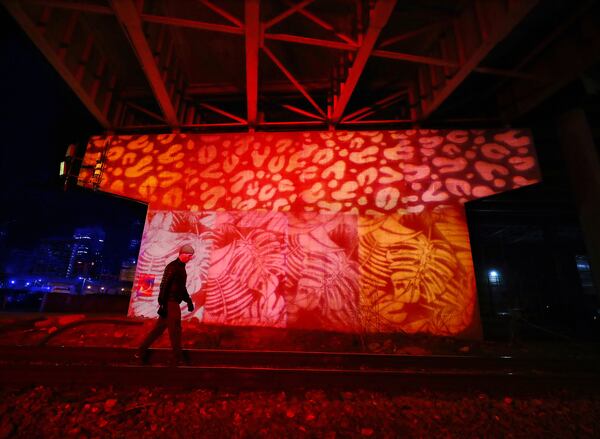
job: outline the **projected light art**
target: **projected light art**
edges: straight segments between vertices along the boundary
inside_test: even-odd
[[[523,131],[409,130],[405,131],[257,133],[207,135],[187,134],[93,137],[88,146],[81,177],[82,184],[149,203],[129,315],[156,317],[156,300],[164,266],[177,256],[179,246],[191,243],[197,255],[187,266],[188,288],[197,308],[191,316],[208,323],[349,331],[428,333],[438,335],[475,334],[479,325],[473,267],[463,204],[467,201],[538,182],[539,173],[530,134]],[[97,161],[102,164],[102,173],[92,174]]]

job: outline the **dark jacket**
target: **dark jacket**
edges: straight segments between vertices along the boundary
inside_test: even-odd
[[[158,302],[162,305],[167,303],[167,301],[175,301],[180,304],[183,301],[190,303],[191,299],[186,288],[187,275],[184,262],[183,262],[178,258],[166,265],[163,275],[160,287]]]

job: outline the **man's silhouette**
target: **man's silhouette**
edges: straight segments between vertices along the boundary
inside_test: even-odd
[[[142,361],[146,361],[148,349],[157,338],[168,328],[173,354],[173,364],[177,366],[182,360],[181,337],[181,315],[180,302],[185,301],[188,306],[188,311],[193,311],[194,306],[186,288],[187,275],[185,265],[194,256],[194,248],[190,245],[183,245],[180,249],[178,258],[169,263],[164,270],[158,299],[159,307],[158,313],[159,317],[154,327],[148,334],[142,343],[135,357]]]

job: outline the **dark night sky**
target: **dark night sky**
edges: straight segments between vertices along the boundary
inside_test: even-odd
[[[102,129],[68,86],[4,9],[0,6],[0,133],[0,228],[9,234],[0,241],[0,258],[14,248],[32,248],[40,238],[56,235],[69,237],[75,227],[98,225],[104,227],[107,233],[106,245],[109,253],[120,253],[130,238],[131,224],[137,219],[144,221],[146,208],[143,204],[77,188],[65,192],[58,174],[59,164],[69,144],[74,142],[84,145],[90,135],[101,133]]]

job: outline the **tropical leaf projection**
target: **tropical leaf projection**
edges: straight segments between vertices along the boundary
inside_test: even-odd
[[[212,323],[243,324],[278,326],[285,326],[285,303],[283,298],[277,294],[281,277],[284,273],[285,249],[284,235],[258,228],[261,223],[239,215],[221,215],[221,220],[216,230],[211,259],[207,280],[202,292],[206,297],[204,321]],[[259,215],[260,221],[265,220]]]
[[[361,223],[360,232],[361,298],[363,302],[361,309],[368,314],[375,312],[377,318],[363,316],[363,326],[370,330],[381,331],[401,330],[407,332],[425,332],[445,334],[454,334],[468,326],[474,307],[474,283],[468,266],[464,266],[457,256],[457,249],[468,247],[468,234],[458,233],[458,226],[453,230],[452,243],[434,228],[429,212],[418,215],[377,218]]]
[[[129,314],[156,317],[156,296],[165,264],[176,257],[180,245],[192,244],[197,255],[188,265],[188,290],[197,306],[193,314],[183,313],[184,318],[195,317],[207,323],[288,327],[342,331],[384,331],[454,335],[478,329],[473,265],[464,209],[464,202],[539,182],[539,172],[530,133],[523,130],[424,130],[260,133],[124,135],[91,138],[80,175],[81,184],[150,203]],[[103,163],[101,179],[92,172],[99,158]]]
[[[150,317],[156,317],[156,303],[157,289],[160,284],[165,266],[177,257],[180,247],[186,244],[192,245],[195,250],[195,262],[188,267],[188,280],[187,289],[192,292],[200,290],[207,273],[212,237],[211,226],[214,222],[216,215],[209,213],[198,214],[186,211],[156,211],[150,210],[147,216],[140,251],[137,262],[136,278],[129,310],[129,315],[138,315]],[[155,293],[152,297],[138,293],[138,283],[140,279],[148,276],[154,279]],[[185,319],[195,315],[186,314]]]

